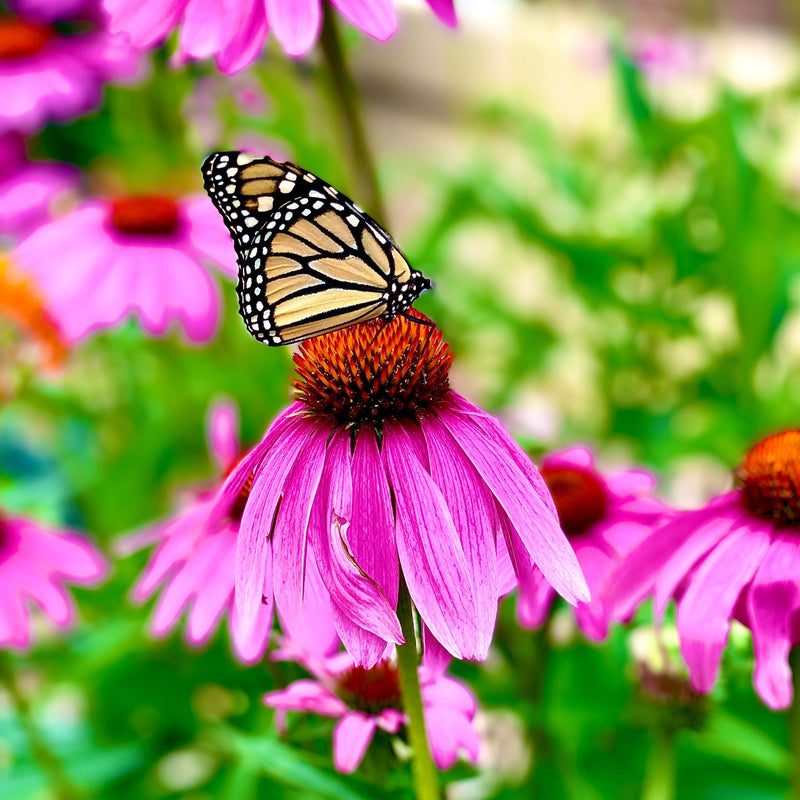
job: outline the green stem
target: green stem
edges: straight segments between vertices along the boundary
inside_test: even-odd
[[[48,782],[54,797],[60,800],[75,800],[80,796],[80,792],[68,776],[60,760],[53,752],[36,724],[30,704],[19,688],[12,663],[7,654],[0,652],[0,681],[5,687],[16,709],[18,716],[28,738],[33,759],[40,767]]]
[[[401,575],[398,605],[398,615],[406,643],[397,647],[397,655],[404,710],[408,718],[408,727],[409,741],[412,752],[412,769],[416,800],[440,800],[438,773],[431,757],[426,731],[418,672],[419,660],[416,644],[416,634],[414,622],[412,602],[404,580]]]
[[[320,39],[320,43],[327,66],[336,100],[340,109],[358,184],[358,195],[364,198],[367,210],[379,223],[384,224],[386,219],[386,211],[380,192],[374,158],[369,145],[360,105],[357,89],[347,66],[333,9],[327,1],[324,5],[324,20]]]
[[[674,734],[666,730],[656,729],[653,733],[653,739],[647,759],[644,778],[640,800],[674,800],[676,796],[676,760],[674,738]]]
[[[787,721],[789,740],[789,746],[793,761],[790,782],[790,796],[800,800],[800,647],[794,647],[790,653],[789,660],[792,673],[792,678],[794,693],[794,700],[787,713]]]

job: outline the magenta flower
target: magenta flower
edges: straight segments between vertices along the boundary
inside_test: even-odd
[[[137,74],[141,56],[121,37],[108,34],[94,2],[89,4],[90,14],[75,20],[52,14],[52,10],[70,12],[69,5],[54,3],[51,9],[46,3],[19,3],[20,16],[0,15],[0,98],[0,133],[11,130],[29,132],[37,130],[50,121],[61,121],[86,112],[100,103],[102,86],[106,81],[132,78]],[[74,24],[75,32],[67,33],[64,28]],[[59,28],[53,25],[58,20]]]
[[[95,585],[107,575],[107,564],[95,548],[76,532],[52,529],[28,519],[1,515],[0,520],[0,647],[23,650],[31,646],[31,623],[27,606],[32,601],[54,625],[63,628],[71,627],[76,612],[71,597],[63,584]]]
[[[309,712],[338,719],[333,735],[334,763],[337,770],[350,774],[358,767],[377,729],[396,735],[405,724],[398,671],[388,649],[385,658],[369,669],[356,665],[352,656],[342,651],[335,627],[330,596],[323,584],[313,559],[308,558],[305,591],[300,612],[293,617],[281,619],[283,630],[280,649],[273,653],[273,659],[298,661],[315,680],[297,680],[284,690],[267,693],[263,699],[265,704],[276,709],[276,724],[285,733],[287,711]],[[427,733],[433,759],[440,769],[450,769],[462,753],[474,764],[478,757],[479,739],[473,724],[476,708],[475,698],[463,684],[443,674],[443,670],[423,659],[419,674]]]
[[[501,538],[513,554],[521,583],[529,579],[536,563],[546,578],[571,603],[589,596],[575,556],[559,527],[554,506],[543,480],[526,456],[495,419],[449,389],[448,372],[452,357],[438,330],[400,316],[390,323],[375,321],[304,341],[295,357],[298,398],[271,425],[261,443],[242,459],[221,488],[216,513],[226,515],[249,480],[253,486],[242,517],[237,553],[236,601],[248,617],[274,598],[281,615],[292,618],[301,606],[308,555],[311,551],[330,594],[337,633],[359,666],[372,667],[383,657],[387,642],[403,642],[395,611],[401,572],[425,628],[450,653],[461,658],[485,658],[491,640],[498,605],[497,550]]]
[[[79,178],[77,169],[67,164],[52,162],[31,162],[26,159],[23,138],[16,134],[0,135],[0,235],[16,237],[26,234],[47,220],[55,207],[77,189]]]
[[[111,31],[127,33],[133,44],[139,47],[149,47],[161,44],[175,27],[180,27],[176,56],[177,63],[214,56],[220,70],[232,75],[252,63],[262,51],[267,33],[271,29],[287,54],[294,57],[306,54],[318,39],[322,23],[322,0],[233,0],[227,4],[214,0],[151,0],[144,4],[131,0],[105,0],[105,6],[111,16]],[[352,24],[377,40],[386,40],[395,33],[398,23],[392,0],[331,0],[334,7]],[[427,0],[435,14],[448,26],[453,27],[457,24],[452,0]]]
[[[214,493],[206,491],[193,492],[185,507],[169,519],[123,539],[118,544],[117,551],[123,555],[155,542],[159,545],[132,592],[133,599],[141,604],[161,587],[162,591],[151,624],[151,631],[156,638],[164,636],[178,625],[183,614],[187,610],[186,639],[190,645],[200,647],[210,639],[226,611],[234,653],[243,663],[253,663],[262,659],[268,644],[272,622],[271,607],[260,608],[253,625],[243,626],[241,617],[233,604],[235,551],[241,513],[248,489],[244,487],[227,517],[210,521],[210,512],[213,506]],[[237,407],[221,401],[212,407],[209,416],[209,449],[217,468],[223,473],[233,467],[239,455]]]
[[[666,507],[649,496],[654,484],[653,476],[641,470],[623,470],[603,476],[595,469],[592,453],[581,446],[545,456],[540,472],[552,495],[562,528],[572,545],[590,590],[591,600],[578,602],[575,609],[576,621],[586,637],[599,642],[607,635],[611,609],[607,606],[601,591],[606,577],[622,555],[651,531],[653,527],[663,521]],[[534,568],[532,578],[524,585],[519,598],[518,612],[522,625],[537,628],[545,622],[556,593],[538,568]]]
[[[608,579],[606,595],[620,619],[628,619],[645,596],[654,595],[654,613],[662,615],[670,598],[677,600],[677,631],[693,689],[705,694],[714,686],[732,618],[751,628],[755,654],[754,687],[766,704],[775,710],[790,706],[793,694],[788,652],[800,639],[800,541],[796,533],[800,518],[800,431],[789,431],[766,438],[749,452],[737,472],[742,487],[712,499],[704,508],[680,513],[633,548]]]
[[[143,328],[156,337],[164,334],[171,322],[178,321],[192,342],[204,342],[213,337],[220,313],[219,290],[205,263],[209,260],[229,276],[237,273],[225,225],[206,196],[192,196],[177,201],[167,196],[126,196],[109,201],[88,201],[70,214],[43,226],[19,244],[14,257],[18,268],[36,279],[67,341],[77,341],[97,329],[119,325],[127,316],[136,314]]]

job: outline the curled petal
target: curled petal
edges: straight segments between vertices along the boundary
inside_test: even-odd
[[[352,773],[360,764],[373,737],[377,726],[376,718],[359,711],[350,711],[339,720],[333,732],[334,752],[334,766],[340,773]]]

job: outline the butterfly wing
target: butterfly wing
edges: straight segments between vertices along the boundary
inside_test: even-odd
[[[241,315],[252,336],[270,345],[287,344],[381,316],[391,317],[405,310],[430,283],[420,273],[413,271],[389,235],[348,198],[316,176],[291,164],[229,152],[210,155],[203,165],[206,189],[221,213],[235,242],[239,265],[238,297]]]

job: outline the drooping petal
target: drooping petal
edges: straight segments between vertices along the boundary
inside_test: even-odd
[[[454,524],[470,571],[476,604],[475,612],[478,635],[476,658],[482,660],[486,657],[493,634],[497,611],[497,560],[495,534],[499,527],[492,496],[472,465],[442,423],[434,417],[423,417],[420,421],[427,445],[431,476],[441,492],[452,515]]]
[[[287,54],[294,57],[301,56],[307,53],[315,43],[319,35],[322,19],[320,0],[266,0],[267,18],[271,29]]]
[[[290,616],[295,616],[302,604],[309,522],[313,502],[318,489],[326,457],[326,441],[331,431],[331,427],[317,420],[305,441],[301,457],[297,459],[284,484],[282,501],[275,522],[273,537],[273,583],[276,604]]]
[[[233,581],[235,561],[236,537],[234,531],[222,531],[216,535],[221,540],[219,549],[215,553],[215,560],[210,566],[204,582],[197,592],[194,602],[190,611],[187,632],[188,639],[192,644],[199,645],[205,642],[209,637],[225,611],[231,607],[233,598]]]
[[[275,691],[265,694],[262,699],[265,705],[278,709],[309,712],[331,717],[339,717],[347,713],[348,709],[345,703],[314,680],[300,680],[292,683],[284,690]]]
[[[339,720],[334,729],[333,736],[335,768],[340,772],[348,774],[354,772],[361,762],[374,735],[377,724],[376,718],[359,711],[349,711]]]
[[[237,545],[235,585],[235,602],[240,608],[245,619],[254,617],[261,604],[266,575],[272,571],[272,550],[270,538],[276,508],[287,476],[316,429],[309,421],[300,417],[290,419],[281,437],[276,439],[265,455],[255,475],[251,493],[243,513]]]
[[[230,632],[234,653],[240,661],[246,664],[256,663],[262,659],[269,643],[272,628],[274,604],[271,588],[271,571],[267,570],[265,574],[265,582],[262,591],[262,602],[254,617],[250,615],[244,616],[239,607],[234,601],[230,613]]]
[[[348,546],[347,537],[349,522],[352,515],[352,473],[349,434],[339,429],[334,435],[328,447],[323,483],[320,487],[309,527],[309,535],[322,579],[330,593],[332,606],[357,625],[388,642],[402,643],[403,637],[394,609],[379,586],[357,566]]]
[[[454,28],[458,25],[453,0],[426,0],[428,4],[440,21],[449,27]]]
[[[423,645],[422,664],[425,669],[435,678],[441,677],[448,667],[452,659],[452,655],[447,651],[431,632],[427,625],[422,622],[422,641]]]
[[[185,216],[186,234],[191,245],[199,255],[213,262],[222,272],[230,277],[236,277],[238,270],[233,243],[221,217],[214,207],[210,199],[205,195],[186,198],[182,205],[182,212]]]
[[[681,644],[681,652],[689,669],[691,685],[698,691],[706,693],[710,691],[716,679],[721,653],[727,639],[733,609],[740,592],[753,576],[769,546],[770,536],[761,523],[743,524],[732,531],[711,552],[692,575],[688,588],[678,603],[676,622]]]
[[[220,10],[216,3],[212,3],[207,0],[188,0],[184,12],[178,40],[178,51],[181,55],[199,59],[210,56],[219,49],[222,30],[219,18]]]
[[[486,414],[478,420],[475,416],[446,409],[439,409],[438,414],[506,513],[533,560],[554,588],[570,603],[589,599],[589,592],[574,553],[560,527],[552,500],[543,480],[525,454],[493,418]]]
[[[422,618],[436,637],[451,653],[461,658],[472,658],[479,652],[478,631],[475,621],[475,594],[470,571],[447,503],[433,480],[413,456],[412,446],[408,435],[398,422],[388,422],[384,427],[383,458],[393,487],[396,506],[397,545],[401,566],[411,597]]]
[[[431,750],[431,754],[437,767],[442,770],[447,770],[455,764],[461,749],[467,753],[472,763],[476,762],[480,747],[480,739],[470,720],[460,713],[451,709],[437,706],[426,709],[425,716],[426,728]]]
[[[110,13],[109,29],[113,33],[126,33],[135,46],[144,48],[161,42],[177,23],[186,5],[185,0],[178,0],[174,2],[163,2],[163,0],[104,0],[105,9]]]
[[[396,13],[392,0],[330,0],[336,9],[354,25],[369,35],[381,41],[388,39],[395,33],[398,25]]]
[[[394,528],[394,519],[388,484],[373,430],[367,426],[358,431],[352,462],[352,478],[353,482],[352,515],[347,537],[348,543],[359,567],[380,586],[392,607],[396,606],[398,594],[399,570]]]
[[[789,652],[795,643],[792,639],[792,620],[800,610],[800,586],[796,577],[800,574],[800,543],[794,531],[777,533],[753,579],[747,598],[748,615],[752,631],[755,660],[754,683],[757,693],[772,710],[786,709],[793,701],[792,673],[788,661]]]
[[[238,15],[233,15],[226,27],[232,34],[228,41],[216,56],[216,63],[221,72],[227,75],[233,75],[246,67],[254,61],[262,51],[268,31],[265,5],[263,0],[251,0],[237,4]]]

